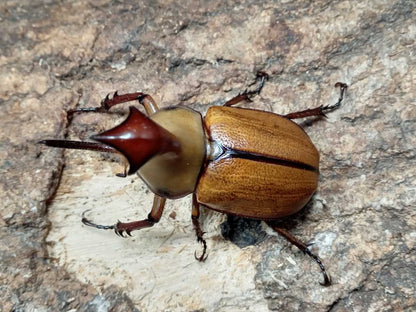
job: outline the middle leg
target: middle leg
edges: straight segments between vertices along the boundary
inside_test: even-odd
[[[243,93],[239,94],[226,102],[223,106],[233,106],[243,101],[251,101],[251,97],[260,93],[265,83],[265,80],[269,79],[268,78],[268,74],[264,72],[258,72],[256,78],[256,82],[259,78],[260,79],[260,83],[258,87],[256,89],[252,90],[248,90],[246,89]]]
[[[199,208],[199,204],[197,201],[196,196],[197,195],[193,194],[192,211],[192,220],[196,234],[197,238],[197,242],[201,243],[203,246],[203,251],[201,255],[202,256],[197,257],[196,252],[194,254],[195,259],[201,262],[204,262],[207,258],[206,252],[207,246],[206,242],[203,238],[203,236],[204,232],[202,230],[200,226],[199,219],[200,212]]]

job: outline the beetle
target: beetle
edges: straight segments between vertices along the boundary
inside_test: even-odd
[[[277,232],[317,262],[325,279],[322,285],[327,286],[332,282],[320,258],[311,252],[307,245],[273,222],[277,219],[292,215],[304,207],[317,189],[319,170],[319,153],[305,131],[291,120],[313,116],[322,116],[340,106],[347,84],[339,82],[334,86],[340,88],[340,97],[334,105],[327,105],[283,115],[258,110],[234,107],[238,103],[251,100],[263,87],[268,75],[262,72],[257,75],[259,86],[253,90],[246,90],[228,101],[222,106],[211,106],[204,117],[199,112],[183,106],[176,106],[160,109],[150,95],[141,92],[107,95],[99,107],[73,109],[68,115],[83,112],[107,112],[112,106],[131,101],[138,101],[145,109],[147,116],[132,105],[126,120],[116,127],[91,137],[95,141],[45,140],[38,142],[51,147],[81,149],[121,154],[128,161],[128,171],[117,175],[125,177],[136,172],[154,194],[153,206],[146,219],[127,223],[118,221],[115,225],[102,225],[91,222],[83,214],[82,222],[86,225],[105,230],[113,230],[120,236],[131,235],[132,231],[152,226],[160,220],[167,199],[174,199],[193,194],[192,219],[198,242],[202,244],[203,250],[200,256],[194,255],[197,260],[205,261],[207,247],[199,221],[200,205],[219,212],[247,218],[263,220]]]

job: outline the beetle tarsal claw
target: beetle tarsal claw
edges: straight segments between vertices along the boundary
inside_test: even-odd
[[[86,209],[88,210],[83,211],[82,216],[81,214],[82,219],[86,219],[85,216],[86,213],[92,210],[90,209]]]
[[[104,103],[108,101],[109,99],[110,93],[108,93],[104,99],[104,100],[101,101],[104,102]]]
[[[320,284],[322,286],[323,286],[327,287],[331,285],[332,283],[329,275],[324,275],[324,280],[323,284],[321,281]]]
[[[118,97],[117,91],[116,91],[111,98],[110,100],[110,94],[112,93],[108,93],[105,98],[101,101],[101,107],[102,107],[106,110],[107,110],[112,106],[108,103],[114,100],[114,98]]]
[[[331,285],[331,281],[330,277],[326,271],[325,267],[322,262],[320,258],[316,255],[311,252],[309,248],[307,248],[303,250],[305,254],[306,254],[315,260],[315,262],[319,265],[324,278],[324,282],[322,284],[321,282],[319,283],[323,286],[329,286]]]
[[[91,221],[85,217],[86,212],[90,211],[90,209],[86,209],[82,214],[82,217],[81,222],[85,225],[99,229],[105,230],[114,229],[117,227],[114,225],[103,225],[97,224]]]
[[[207,260],[208,255],[204,252],[201,254],[202,255],[198,257],[196,252],[195,250],[194,255],[195,259],[199,261],[200,262],[205,262],[206,258]]]
[[[269,76],[266,72],[262,71],[258,71],[256,76],[257,78],[261,78],[267,80],[269,80]]]
[[[335,85],[335,87],[339,87],[343,89],[345,89],[349,86],[345,83],[341,82],[337,82]]]
[[[203,249],[202,254],[198,257],[195,250],[194,255],[195,259],[199,261],[199,262],[203,262],[207,259],[208,255],[206,254],[207,246],[206,242],[202,237],[202,235],[206,232],[202,232],[200,236],[199,234],[197,237],[197,242],[202,244],[203,245]]]

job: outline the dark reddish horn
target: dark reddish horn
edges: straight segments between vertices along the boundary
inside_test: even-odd
[[[179,154],[181,149],[180,144],[176,137],[139,111],[138,109],[132,106],[130,109],[130,114],[124,122],[114,128],[97,135],[92,136],[91,139],[101,142],[114,148],[126,157],[130,165],[128,174],[134,173],[145,163],[154,156],[168,152],[174,152]]]

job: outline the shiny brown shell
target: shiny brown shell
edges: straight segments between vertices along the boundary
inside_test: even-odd
[[[200,177],[196,191],[197,201],[212,209],[222,212],[257,219],[275,219],[293,214],[300,210],[309,200],[317,188],[319,172],[319,154],[309,137],[299,125],[284,117],[273,113],[255,110],[230,107],[211,107],[206,114],[204,122],[209,140],[220,147],[221,152],[216,155],[206,166]]]

